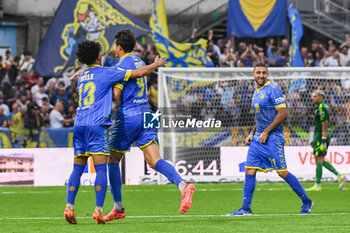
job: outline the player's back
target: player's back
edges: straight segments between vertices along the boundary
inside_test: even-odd
[[[122,89],[122,92],[120,96],[120,106],[118,112],[118,116],[132,116],[136,115],[143,114],[143,110],[149,109],[148,99],[147,94],[147,81],[145,76],[140,78],[134,79],[127,82],[121,84],[117,84],[117,87]],[[143,61],[138,57],[131,53],[126,53],[115,66],[125,69],[130,69],[134,70],[139,68],[145,65]]]
[[[256,132],[261,133],[272,123],[275,118],[277,114],[277,110],[281,108],[285,108],[286,106],[282,91],[274,84],[268,81],[264,86],[259,89],[255,89],[252,99],[252,106],[255,112],[255,115],[257,128]],[[272,132],[283,133],[283,129],[281,124]]]
[[[128,81],[131,71],[127,71],[123,69],[113,67],[107,68],[96,65],[91,65],[79,76],[78,81],[79,104],[77,111],[75,122],[75,126],[84,126],[107,125],[111,125],[110,117],[112,106],[112,86],[119,82]]]

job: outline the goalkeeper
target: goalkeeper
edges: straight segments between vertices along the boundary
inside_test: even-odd
[[[313,140],[311,144],[314,150],[314,154],[316,162],[316,184],[306,191],[321,191],[321,184],[322,172],[323,166],[336,175],[337,175],[339,183],[339,189],[342,189],[345,185],[346,180],[344,174],[339,174],[337,170],[328,162],[323,159],[327,153],[327,149],[330,142],[331,137],[330,122],[330,113],[329,108],[324,102],[325,94],[322,90],[316,90],[312,92],[311,98],[313,103],[317,106],[314,112],[314,123],[315,127]]]

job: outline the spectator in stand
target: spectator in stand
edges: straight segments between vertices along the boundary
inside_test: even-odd
[[[47,109],[49,113],[53,108],[53,105],[51,105],[49,99],[47,97],[43,97],[45,98],[42,98],[42,106],[45,106]]]
[[[3,92],[4,102],[6,102],[10,107],[18,98],[18,93],[16,87],[10,85],[10,83],[6,82],[2,84],[2,88]]]
[[[281,47],[280,45],[279,49],[281,52],[282,53],[284,51],[288,52],[286,53],[289,54],[290,46],[289,47],[289,42],[288,40],[284,38],[284,39],[281,40]]]
[[[19,65],[20,58],[21,57],[17,56],[12,60],[11,61],[11,65],[9,70],[8,71],[9,78],[11,86],[12,85],[14,85],[16,81],[17,75],[18,77],[19,67],[18,69]]]
[[[18,83],[22,85],[23,84],[27,84],[28,82],[28,71],[25,69],[21,71],[20,70],[19,74],[16,79],[16,83]]]
[[[20,99],[18,101],[19,106],[22,108],[23,108],[24,111],[27,111],[27,105],[29,101],[27,95],[28,94],[24,92],[20,95]]]
[[[51,78],[47,81],[46,86],[45,90],[46,88],[46,90],[55,91],[55,90],[58,86],[58,84],[60,77],[56,76]]]
[[[44,85],[44,79],[43,77],[39,77],[36,83],[36,84],[31,87],[31,92],[33,95],[34,97],[36,93],[37,92],[39,91],[39,87],[42,85]],[[44,89],[45,91],[45,88]]]
[[[38,83],[38,79],[41,77],[37,71],[33,70],[32,74],[29,76],[28,81],[29,86],[31,87]]]
[[[20,100],[17,100],[12,106],[12,110],[13,114],[11,119],[10,128],[20,129],[24,129],[26,125],[27,118],[26,111],[21,107]]]
[[[300,50],[300,53],[302,58],[305,64],[305,60],[307,59],[307,54],[308,52],[307,47],[303,46],[302,46]]]
[[[258,51],[256,62],[259,63],[268,64],[268,62],[267,58],[264,53],[264,51]]]
[[[314,61],[315,60],[317,59],[316,54],[319,49],[319,47],[320,45],[318,40],[312,40],[310,52],[312,53],[312,57]]]
[[[317,67],[319,66],[323,66],[322,62],[321,62],[324,56],[324,53],[322,49],[317,49],[316,54],[316,60],[314,60],[313,66]]]
[[[350,60],[350,53],[347,51],[349,51],[349,47],[345,45],[344,44],[341,48],[340,46],[340,51],[341,51],[339,55],[340,57],[340,62],[341,66],[346,66],[346,65]]]
[[[246,67],[252,67],[254,66],[256,62],[257,56],[253,49],[252,50],[252,45],[250,44],[246,49],[244,53],[243,52],[241,56],[241,60],[245,61],[244,62]]]
[[[0,127],[7,127],[8,124],[7,123],[8,119],[7,116],[5,116],[3,107],[1,105],[0,107]]]
[[[310,67],[314,66],[314,62],[315,62],[313,58],[313,54],[310,52],[308,52],[306,58],[304,60],[304,67]]]
[[[274,46],[273,47],[274,41],[274,40],[275,39],[271,38],[267,40],[266,43],[266,53],[268,58],[272,56],[272,49]]]
[[[29,129],[30,133],[30,136],[32,140],[32,142],[36,142],[36,146],[39,147],[40,147],[40,134],[41,130],[45,125],[44,119],[42,117],[40,113],[40,109],[38,105],[34,104],[32,107],[28,108],[28,121],[27,125]]]
[[[64,116],[64,118],[69,120],[71,119],[75,119],[76,113],[76,107],[72,105],[69,105],[67,112],[67,115]],[[75,126],[74,125],[74,121],[71,121],[64,126],[69,127]]]
[[[47,94],[45,93],[45,89],[43,88],[45,88],[43,84],[42,83],[39,87],[39,90],[35,93],[34,97],[35,95],[35,101],[36,103],[40,108],[43,104],[43,98],[47,98],[47,99],[49,98]]]
[[[20,71],[27,70],[28,73],[26,74],[30,76],[32,73],[33,63],[34,65],[35,60],[32,58],[31,53],[30,51],[26,50],[25,52],[24,50],[23,56],[20,61],[19,66]]]
[[[50,116],[49,111],[50,111],[46,105],[42,105],[40,109],[40,113],[41,117],[43,120],[43,127],[47,128],[50,127]]]
[[[277,62],[277,61],[281,59],[280,52],[277,48],[273,47],[271,50],[271,54],[268,58],[268,60],[269,66],[274,67],[276,66]]]
[[[53,102],[51,103],[55,103],[59,100],[63,100],[64,102],[64,109],[68,109],[68,102],[69,96],[64,87],[60,86],[57,91],[56,93],[57,94],[53,96],[51,100]]]
[[[326,59],[330,56],[330,52],[327,50],[325,50],[324,53],[323,57],[320,62],[319,65],[320,67],[324,67],[325,65]]]
[[[6,117],[8,117],[10,114],[10,110],[7,104],[4,103],[4,97],[2,96],[0,96],[0,107],[1,107],[3,108],[3,112]]]
[[[331,56],[328,57],[324,62],[324,66],[329,67],[339,67],[340,65],[339,49],[334,48],[331,52]]]
[[[336,50],[336,46],[334,44],[333,40],[329,40],[328,43],[328,51],[330,51],[330,52],[334,50],[335,48]]]
[[[219,46],[215,44],[213,39],[214,35],[214,31],[213,30],[209,30],[208,33],[208,40],[209,44],[211,41],[213,44],[213,46],[214,50],[219,57],[220,57],[221,53],[221,50]],[[220,43],[220,45],[224,47],[224,44],[222,40]]]
[[[50,116],[50,128],[61,128],[74,122],[74,118],[70,119],[64,119],[64,117],[62,114],[64,110],[63,105],[61,101],[57,101],[54,108],[53,109],[50,113],[49,118]]]
[[[281,50],[281,54],[280,59],[276,60],[276,66],[279,67],[284,67],[289,66],[289,55],[287,50]]]
[[[5,55],[5,62],[9,64],[11,64],[13,60],[12,54],[10,50],[6,50]]]
[[[235,54],[234,53],[234,49],[230,47],[226,47],[228,48],[225,48],[224,52],[221,56],[221,63],[223,67],[235,67],[235,66],[237,62],[237,58]]]

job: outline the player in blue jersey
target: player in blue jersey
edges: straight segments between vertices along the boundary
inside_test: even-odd
[[[148,103],[147,92],[146,77],[142,77],[125,83],[115,85],[114,90],[115,99],[120,99],[120,104],[116,121],[116,125],[113,127],[111,137],[111,156],[108,161],[109,180],[111,187],[111,191],[114,201],[114,206],[108,215],[104,217],[105,222],[110,220],[125,218],[125,210],[122,203],[122,193],[121,195],[122,184],[119,163],[125,153],[129,151],[132,143],[136,142],[142,151],[147,162],[151,167],[167,177],[169,181],[177,185],[181,192],[182,200],[180,206],[180,213],[185,213],[190,207],[192,202],[192,198],[195,188],[193,184],[186,184],[172,165],[160,158],[157,134],[156,129],[143,129],[143,111],[150,111],[150,107]],[[132,54],[136,42],[135,35],[129,30],[120,30],[115,37],[115,53],[121,59],[115,66],[125,69],[136,69],[144,66],[144,62],[138,57]]]
[[[243,206],[237,211],[228,213],[227,215],[252,215],[251,204],[256,182],[256,174],[257,170],[265,172],[268,170],[276,170],[279,176],[285,180],[290,185],[293,190],[300,198],[303,204],[300,214],[309,214],[313,207],[313,203],[308,197],[298,180],[292,173],[288,172],[284,152],[284,144],[285,140],[281,123],[287,118],[286,106],[282,91],[274,84],[267,80],[268,74],[268,69],[265,64],[259,63],[254,67],[253,76],[256,82],[257,86],[252,98],[252,106],[255,112],[256,124],[246,140],[246,144],[250,144],[247,157],[245,175],[245,180],[243,190]]]
[[[77,56],[80,62],[87,65],[87,69],[78,77],[79,104],[76,115],[73,135],[74,157],[74,166],[68,182],[67,197],[67,204],[64,213],[64,217],[68,223],[73,224],[77,223],[74,212],[74,205],[75,199],[80,183],[80,179],[83,172],[89,156],[92,156],[95,165],[96,175],[95,183],[96,207],[93,216],[97,224],[104,224],[102,213],[103,206],[107,188],[107,169],[106,167],[107,157],[110,153],[109,134],[109,128],[112,124],[110,117],[112,106],[112,88],[114,84],[128,81],[131,78],[142,77],[151,72],[160,66],[164,65],[165,60],[157,58],[155,63],[137,70],[128,70],[114,67],[112,68],[105,68],[100,66],[101,60],[100,49],[100,45],[92,41],[84,41],[78,45]]]

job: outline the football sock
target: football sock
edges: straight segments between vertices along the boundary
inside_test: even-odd
[[[317,163],[316,166],[316,184],[320,184],[321,182],[322,175],[323,171],[323,163]]]
[[[251,204],[256,184],[256,175],[252,175],[246,174],[245,176],[245,180],[243,190],[243,203],[242,208],[245,210],[250,210],[251,208]]]
[[[68,206],[70,210],[74,211],[74,205],[70,204],[67,204],[67,208]]]
[[[110,190],[113,197],[114,203],[115,203],[114,208],[115,210],[119,210],[123,207],[122,204],[122,191],[121,193],[122,185],[122,181],[121,176],[119,163],[111,163],[109,164],[108,165],[109,178],[110,186]],[[117,205],[119,209],[116,209],[116,205]],[[121,203],[121,207],[119,208],[119,207]]]
[[[303,202],[303,203],[309,200],[309,199],[304,189],[301,185],[297,178],[291,173],[289,172],[285,178],[284,179],[290,186],[296,194],[300,197]]]
[[[327,161],[323,161],[323,166],[334,174],[337,175],[339,174],[335,168],[328,162]]]
[[[116,211],[120,211],[123,207],[123,205],[121,201],[117,202],[114,202],[114,207],[112,208]]]
[[[156,171],[160,172],[162,174],[171,182],[179,186],[179,183],[183,180],[176,170],[175,169],[171,164],[162,159],[161,159],[156,163],[155,167]]]
[[[96,207],[103,207],[106,194],[107,186],[107,172],[106,163],[103,164],[95,165],[96,175],[95,184],[94,189],[95,187],[96,201]]]
[[[71,174],[68,181],[67,198],[67,204],[70,204],[74,206],[75,199],[78,189],[79,189],[80,181],[81,176],[85,168],[85,165],[74,164],[72,173]],[[73,208],[74,210],[74,207]]]
[[[179,183],[178,188],[179,188],[181,192],[185,189],[186,185],[186,182],[183,180]]]

